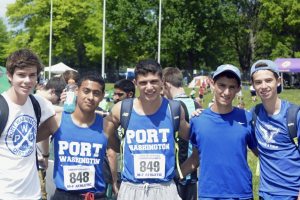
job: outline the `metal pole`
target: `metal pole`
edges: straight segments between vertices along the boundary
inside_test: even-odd
[[[158,26],[159,24],[158,31],[158,56],[157,60],[159,64],[160,62],[160,50],[161,46],[160,48],[161,44],[161,14],[162,4],[162,0],[159,0],[159,21]]]
[[[103,78],[106,78],[105,71],[105,30],[106,14],[106,0],[103,0],[103,26],[102,41],[102,67],[101,74]]]
[[[52,24],[53,8],[53,0],[50,0],[50,6],[51,4],[50,13],[50,28],[49,43],[49,68],[48,79],[52,78],[51,77],[51,68],[52,52]]]

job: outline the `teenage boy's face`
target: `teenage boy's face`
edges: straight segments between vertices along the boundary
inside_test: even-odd
[[[115,104],[120,101],[125,100],[123,99],[127,98],[127,93],[124,91],[118,88],[116,88],[114,89],[113,100]]]
[[[215,99],[216,105],[228,107],[226,106],[232,106],[232,102],[236,95],[240,90],[241,89],[239,85],[237,80],[233,78],[228,78],[224,76],[219,78],[213,83],[214,87]]]
[[[92,81],[88,80],[84,80],[86,81],[83,81],[80,87],[78,88],[77,93],[77,106],[79,106],[81,110],[89,112],[94,112],[102,100],[104,96],[104,94],[102,91],[102,86],[97,82]]]
[[[280,78],[276,78],[273,72],[269,70],[259,70],[252,75],[253,86],[256,91],[256,94],[263,100],[265,100],[275,98],[277,97],[277,87],[280,83]]]
[[[27,67],[22,69],[18,68],[15,68],[15,70],[13,74],[12,75],[8,73],[7,74],[9,80],[16,93],[20,94],[18,95],[23,95],[27,96],[32,92],[35,87],[37,83],[37,68],[35,67]]]
[[[144,76],[145,75],[138,75],[136,79],[135,78],[135,83],[137,87],[137,88],[140,92],[140,98],[150,101],[157,100],[155,99],[160,98],[160,96],[162,89],[163,85],[161,77],[157,74],[149,73]]]

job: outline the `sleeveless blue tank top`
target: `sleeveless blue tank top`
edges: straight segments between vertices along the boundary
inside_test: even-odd
[[[157,183],[170,181],[175,176],[175,147],[173,123],[167,100],[164,97],[160,107],[153,115],[139,115],[133,108],[124,140],[123,151],[124,152],[122,176],[122,180],[137,183]]]
[[[90,127],[86,128],[80,127],[74,124],[70,114],[63,112],[62,117],[61,124],[59,128],[53,136],[54,150],[54,170],[53,177],[57,188],[69,191],[75,191],[79,193],[94,192],[104,192],[106,185],[103,178],[103,159],[106,153],[107,139],[103,130],[103,119],[100,115],[96,115],[95,122]]]

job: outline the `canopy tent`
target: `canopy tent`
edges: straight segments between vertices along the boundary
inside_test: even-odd
[[[299,73],[300,71],[300,58],[278,58],[275,60],[275,64],[276,63],[278,67],[280,72],[290,72]]]
[[[7,90],[10,86],[10,84],[7,77],[6,72],[6,68],[5,68],[1,66],[0,67],[0,93],[1,93]]]
[[[61,74],[68,70],[78,71],[74,69],[73,69],[70,67],[61,62],[60,63],[53,65],[49,67],[45,67],[45,71],[49,72],[50,70],[51,72],[52,73],[57,74]]]
[[[206,83],[208,79],[208,76],[197,76],[195,77],[194,77],[192,81],[189,83],[188,87],[191,88],[197,87],[199,88],[205,80]]]

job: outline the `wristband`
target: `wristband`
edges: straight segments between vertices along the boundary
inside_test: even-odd
[[[49,158],[49,153],[47,154],[42,154],[42,157],[45,158]]]

